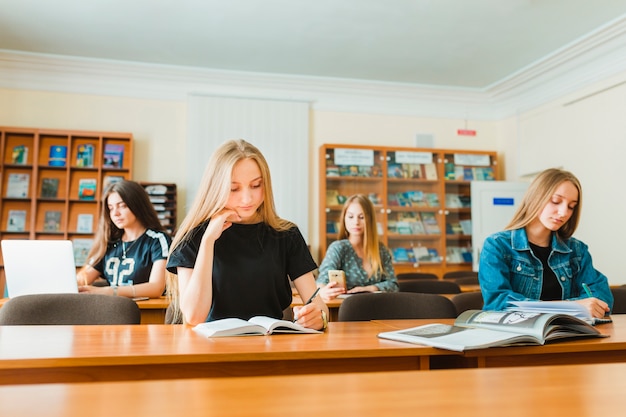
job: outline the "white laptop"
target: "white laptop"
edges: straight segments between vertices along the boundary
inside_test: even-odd
[[[78,293],[75,265],[72,242],[68,240],[1,240],[1,245],[5,274],[6,284],[9,298],[29,294],[58,293]]]

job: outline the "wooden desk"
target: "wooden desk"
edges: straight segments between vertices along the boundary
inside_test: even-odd
[[[551,366],[531,368],[513,368],[454,370],[431,372],[392,372],[223,378],[192,379],[169,381],[106,382],[7,386],[0,388],[0,416],[24,416],[81,417],[87,414],[94,417],[107,417],[112,415],[153,417],[183,415],[188,417],[223,416],[243,416],[270,417],[292,415],[300,417],[340,416],[361,416],[365,417],[431,415],[446,417],[468,416],[547,417],[560,416],[577,417],[622,415],[623,406],[620,400],[626,389],[626,364],[608,365],[590,365]]]
[[[356,322],[346,323],[332,322],[325,334],[280,334],[269,336],[260,336],[217,338],[203,338],[186,325],[55,326],[0,326],[0,384],[156,379],[264,375],[407,370],[430,369],[430,355],[459,355],[455,353],[427,347],[379,339],[376,334],[388,327],[372,322]]]
[[[608,338],[579,339],[565,340],[541,346],[513,346],[498,348],[492,348],[466,351],[463,355],[465,359],[465,366],[472,367],[532,366],[543,365],[590,363],[605,363],[626,362],[626,315],[612,315],[613,323],[603,324],[597,326],[601,333],[609,335]],[[437,320],[393,320],[375,321],[378,323],[394,329],[406,328],[434,322],[453,323],[454,319],[439,319]]]
[[[141,324],[164,324],[166,311],[169,304],[165,296],[159,298],[140,301],[136,302],[141,311]],[[0,301],[0,308],[9,299],[3,297]]]

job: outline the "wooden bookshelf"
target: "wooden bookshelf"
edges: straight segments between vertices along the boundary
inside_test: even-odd
[[[66,239],[86,243],[93,238],[101,205],[100,198],[103,188],[103,182],[109,177],[132,179],[133,138],[131,133],[120,133],[5,127],[0,127],[0,172],[2,180],[0,184],[0,239]],[[4,294],[4,279],[3,262],[0,255],[0,294]],[[94,219],[90,226],[85,220]],[[113,148],[119,148],[120,152],[113,152]]]
[[[177,221],[177,187],[175,183],[141,182],[138,183],[143,186],[146,190],[162,224],[171,237],[173,237],[176,231]]]
[[[331,144],[320,146],[320,259],[322,259],[329,244],[337,238],[341,210],[346,198],[358,193],[367,195],[376,207],[379,234],[394,256],[394,268],[396,273],[409,272],[432,272],[441,278],[445,272],[456,270],[472,270],[470,182],[478,180],[495,180],[499,178],[496,152],[419,148],[405,148]]]

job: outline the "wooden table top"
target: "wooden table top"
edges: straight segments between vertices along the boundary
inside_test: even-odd
[[[47,382],[60,381],[146,379],[181,377],[259,375],[324,372],[354,372],[384,370],[429,369],[430,356],[453,354],[439,349],[379,339],[376,335],[386,327],[373,322],[333,322],[324,334],[279,334],[268,336],[209,338],[201,336],[185,325],[122,325],[100,326],[0,326],[0,384]]]
[[[81,417],[87,414],[94,417],[117,415],[129,416],[138,415],[156,417],[178,415],[203,417],[212,415],[269,417],[292,415],[300,417],[337,415],[366,417],[432,415],[443,417],[467,416],[550,417],[561,415],[570,417],[603,416],[619,416],[623,411],[621,398],[626,389],[626,364],[582,365],[484,369],[442,370],[435,372],[391,372],[303,375],[146,381],[106,382],[4,386],[0,388],[0,416],[16,416]]]

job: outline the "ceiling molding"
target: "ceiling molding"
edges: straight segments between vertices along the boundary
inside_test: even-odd
[[[314,109],[322,110],[406,115],[422,117],[485,120],[501,120],[572,93],[591,84],[626,71],[626,16],[612,22],[590,36],[567,46],[538,62],[495,84],[482,89],[466,89],[355,80],[212,70],[197,68],[147,64],[131,62],[91,59],[0,50],[0,88],[35,90],[166,100],[185,100],[189,94],[205,94],[226,96],[310,101]]]

